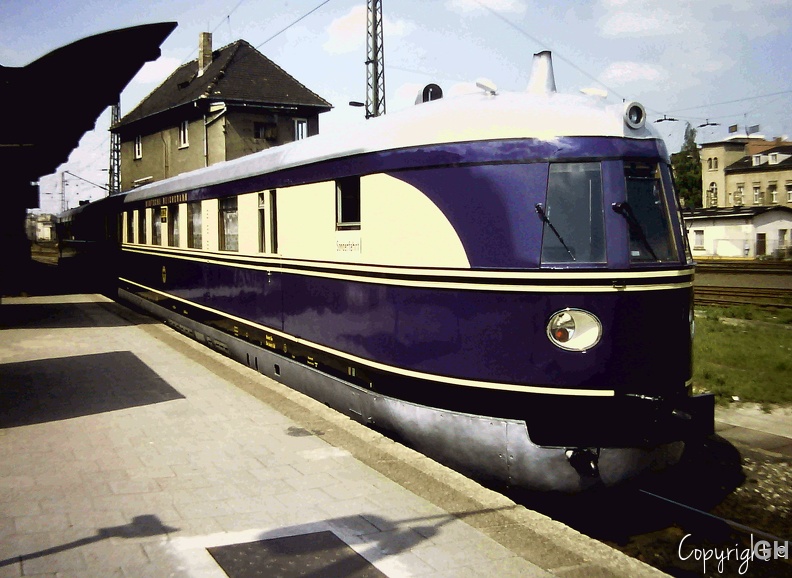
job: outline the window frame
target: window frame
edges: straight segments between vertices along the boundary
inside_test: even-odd
[[[349,176],[335,180],[336,200],[336,230],[360,230],[362,217],[361,212],[361,180],[359,176]]]
[[[180,149],[189,147],[189,120],[182,120],[179,125],[179,147]]]
[[[304,139],[308,137],[308,122],[307,118],[293,118],[294,140],[296,141]]]
[[[142,149],[142,135],[137,135],[134,140],[134,151],[133,158],[136,160],[142,159],[143,152]]]
[[[239,205],[237,196],[230,196],[228,197],[220,198],[218,204],[218,248],[220,251],[239,252]]]
[[[202,202],[200,201],[187,202],[187,248],[203,250],[203,225]]]

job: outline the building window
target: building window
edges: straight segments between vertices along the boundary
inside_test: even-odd
[[[167,210],[163,207],[154,207],[152,211],[152,245],[161,245],[161,230],[162,216],[162,212]]]
[[[713,167],[716,171],[718,168],[718,159],[716,156],[713,160]]]
[[[189,121],[183,119],[179,126],[179,148],[184,148],[189,146]]]
[[[704,230],[694,230],[694,250],[704,250]]]
[[[219,249],[226,251],[238,251],[238,200],[236,196],[225,198],[220,200],[219,222]]]
[[[754,184],[753,189],[753,204],[757,205],[762,203],[762,194],[760,190],[760,186]]]
[[[307,119],[294,118],[294,141],[303,139],[307,137]]]
[[[779,229],[778,234],[778,248],[781,249],[786,248],[787,240],[787,230],[785,229]]]
[[[753,155],[752,160],[752,164],[753,166],[757,166],[761,164],[761,155]]]
[[[142,159],[142,137],[139,135],[135,137],[134,146],[134,159]]]
[[[202,223],[201,202],[199,201],[188,203],[187,212],[188,220],[187,224],[188,248],[203,249],[202,240]]]
[[[778,164],[778,154],[776,153],[771,153],[769,157],[769,160],[770,164]]]
[[[179,204],[167,206],[167,223],[168,245],[171,246],[178,247],[180,243],[179,234]]]
[[[360,185],[360,178],[356,176],[336,180],[336,230],[351,230],[360,229],[361,222]]]
[[[142,244],[146,244],[146,209],[139,209],[138,212],[138,243]]]
[[[277,140],[277,133],[278,135],[277,124],[274,122],[254,122],[254,138],[260,140],[274,141]]]
[[[713,165],[712,158],[709,158],[707,161],[708,166],[708,170],[712,170],[713,169]]]
[[[713,207],[718,207],[718,191],[716,182],[711,182],[707,192],[708,192],[708,206]]]
[[[786,190],[787,194],[787,203],[792,203],[792,182],[787,182],[785,185]]]
[[[737,183],[737,191],[734,195],[734,205],[739,206],[743,205],[744,201],[744,183]]]
[[[768,191],[770,195],[770,199],[773,204],[777,204],[779,201],[778,202],[778,197],[777,184],[775,183],[772,183],[768,184]]]

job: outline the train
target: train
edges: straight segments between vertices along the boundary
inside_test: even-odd
[[[714,396],[692,393],[693,267],[665,143],[646,122],[645,108],[638,102],[612,104],[600,95],[558,93],[549,52],[536,53],[528,90],[518,93],[501,92],[487,81],[471,94],[439,99],[437,89],[408,109],[368,120],[342,134],[321,134],[143,186],[63,213],[58,224],[63,245],[81,259],[83,273],[100,277],[103,290],[156,316],[188,336],[367,425],[382,430],[438,461],[491,485],[569,493],[618,484],[647,472],[675,465],[687,443],[713,433]]]

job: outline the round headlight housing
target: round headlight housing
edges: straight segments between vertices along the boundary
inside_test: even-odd
[[[644,126],[646,119],[646,115],[644,107],[640,103],[632,101],[634,102],[628,102],[624,107],[624,119],[626,124],[633,129],[639,129]]]
[[[568,308],[552,314],[547,324],[547,335],[552,343],[562,349],[570,351],[586,351],[598,343],[602,334],[602,326],[598,318],[591,313],[580,309]]]

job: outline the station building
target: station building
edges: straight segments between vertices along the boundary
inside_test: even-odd
[[[146,184],[313,135],[319,133],[319,114],[331,110],[332,105],[298,81],[244,40],[239,40],[217,50],[212,50],[212,34],[200,33],[198,58],[181,66],[110,130],[120,135],[121,190],[125,191]]]
[[[684,214],[690,244],[694,258],[792,258],[792,142],[779,138],[769,142],[761,137],[750,136],[733,138],[722,141],[702,144],[700,151],[702,170],[702,196],[703,208],[685,209]]]

